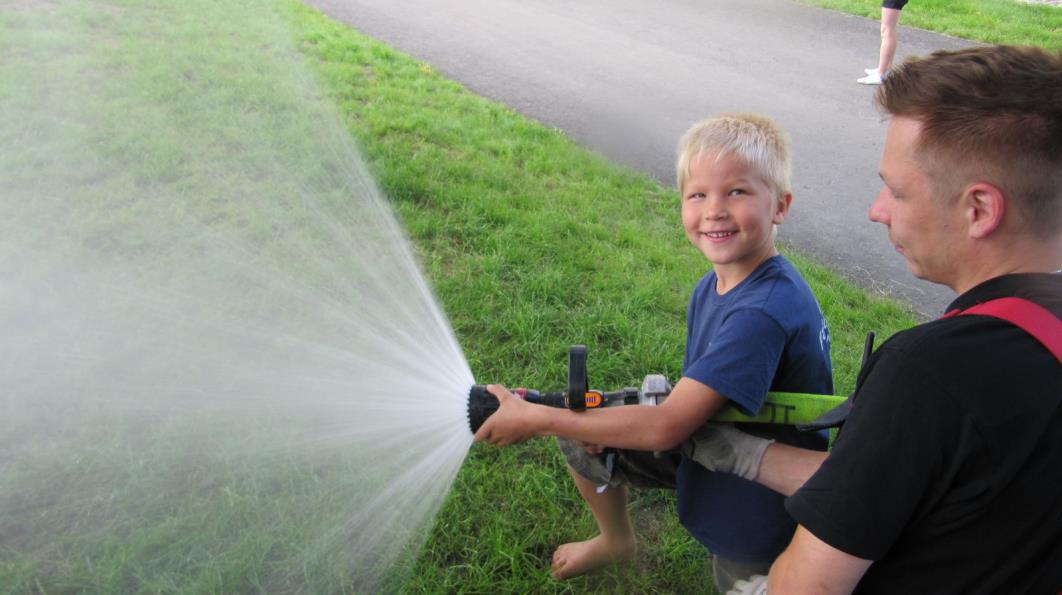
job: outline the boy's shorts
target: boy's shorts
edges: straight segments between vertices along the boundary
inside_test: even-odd
[[[888,8],[898,10],[902,10],[905,5],[907,4],[908,0],[883,0],[882,4],[882,8]]]
[[[557,442],[569,465],[582,477],[599,485],[608,485],[614,488],[623,485],[640,488],[658,488],[675,489],[677,469],[681,456],[676,453],[656,453],[645,451],[618,449],[610,449],[604,453],[597,455],[590,454],[571,440],[557,437]]]

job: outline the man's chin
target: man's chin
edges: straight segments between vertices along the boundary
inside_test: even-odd
[[[927,273],[909,261],[907,261],[907,268],[912,275],[918,279],[932,283],[945,286],[954,289],[949,280],[940,275],[934,276]]]
[[[913,263],[909,260],[906,260],[906,265],[910,273],[915,277],[922,280],[932,281],[917,265]]]

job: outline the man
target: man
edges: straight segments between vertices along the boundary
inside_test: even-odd
[[[722,425],[701,431],[726,447],[702,449],[701,464],[718,470],[757,469],[756,481],[789,496],[785,507],[799,524],[790,545],[771,568],[769,579],[743,583],[743,593],[1059,593],[1062,588],[1062,362],[1049,346],[1062,342],[1062,97],[1062,53],[1029,48],[995,46],[945,52],[909,61],[891,73],[876,96],[890,120],[879,170],[884,186],[869,211],[869,219],[887,226],[890,239],[915,276],[947,285],[959,295],[943,318],[897,334],[877,349],[861,372],[846,423],[828,455],[774,443],[764,450],[763,441]],[[1000,297],[1022,297],[1021,313],[1041,316],[1035,324],[1014,324],[1014,314],[953,314]]]

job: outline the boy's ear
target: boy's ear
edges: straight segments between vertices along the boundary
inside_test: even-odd
[[[1002,224],[1006,206],[1006,200],[1001,190],[994,185],[982,182],[968,186],[960,197],[965,220],[968,226],[968,233],[971,238],[982,239],[990,235]]]
[[[790,207],[792,200],[792,194],[789,192],[780,195],[776,204],[776,208],[772,218],[772,223],[777,225],[782,223]]]

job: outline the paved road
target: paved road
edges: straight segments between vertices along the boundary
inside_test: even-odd
[[[871,290],[909,302],[923,319],[938,315],[952,298],[950,290],[914,279],[889,243],[883,226],[868,223],[865,212],[880,188],[877,169],[885,124],[871,102],[874,89],[854,83],[864,68],[875,64],[879,39],[878,22],[813,8],[788,0],[386,0],[308,0],[328,14],[429,64],[474,92],[507,105],[665,183],[674,184],[673,157],[677,138],[695,121],[722,110],[752,110],[770,115],[792,133],[794,148],[794,208],[780,232],[781,240]],[[967,42],[901,26],[898,58],[966,46]]]

